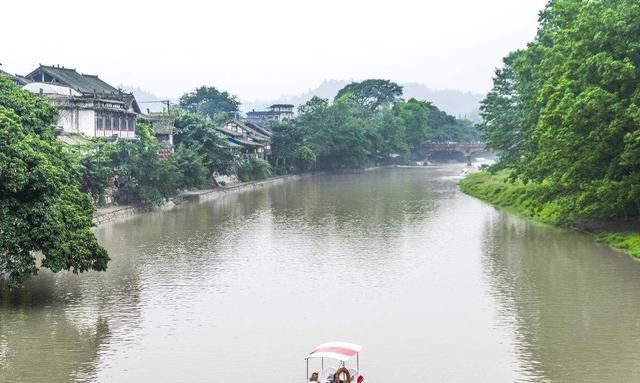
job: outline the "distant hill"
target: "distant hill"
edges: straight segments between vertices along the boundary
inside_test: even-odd
[[[423,84],[417,83],[403,83],[404,92],[403,96],[405,99],[414,98],[431,102],[440,109],[453,116],[466,118],[475,122],[479,120],[479,107],[484,95],[456,90],[439,90],[430,88]],[[298,106],[305,103],[314,96],[324,98],[333,99],[339,90],[351,82],[347,80],[324,80],[318,87],[297,95],[281,97],[277,99],[249,101],[242,101],[241,111],[246,112],[253,110],[262,110],[273,104],[284,103],[291,104]],[[152,112],[159,112],[163,110],[164,105],[158,102],[148,103],[144,101],[161,101],[166,99],[134,86],[120,84],[119,87],[128,92],[132,92],[140,103],[140,107],[144,111],[148,109]],[[179,100],[171,100],[171,104],[177,104]]]
[[[454,116],[464,117],[477,121],[480,102],[485,96],[481,94],[454,90],[439,90],[430,88],[423,84],[417,83],[402,83],[404,90],[403,96],[405,99],[414,98],[431,102],[440,109]],[[339,90],[352,81],[345,80],[324,80],[317,88],[309,90],[302,94],[269,100],[244,101],[240,108],[244,113],[253,110],[261,110],[273,104],[282,103],[292,104],[297,106],[303,104],[314,96],[325,98],[333,99]]]
[[[296,107],[305,103],[314,96],[317,96],[323,98],[333,99],[340,89],[347,85],[350,81],[342,80],[324,80],[317,88],[307,90],[307,92],[301,94],[290,96],[285,96],[277,99],[248,101],[242,101],[241,110],[246,113],[246,112],[254,110],[262,110],[274,104],[294,104]]]

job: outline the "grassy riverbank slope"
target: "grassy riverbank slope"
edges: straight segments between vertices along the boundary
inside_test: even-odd
[[[619,223],[600,221],[595,226],[593,220],[585,221],[581,220],[576,217],[568,217],[562,210],[560,205],[563,201],[556,201],[546,202],[542,197],[544,190],[544,185],[530,183],[526,185],[520,182],[508,183],[506,171],[493,174],[486,172],[478,172],[465,177],[459,184],[461,190],[467,194],[485,201],[493,205],[514,213],[540,222],[557,226],[570,227],[593,234],[598,242],[604,243],[614,248],[622,250],[635,257],[640,258],[640,232],[632,228],[632,225],[623,225]]]

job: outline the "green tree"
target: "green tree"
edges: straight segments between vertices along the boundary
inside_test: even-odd
[[[372,111],[376,110],[381,107],[389,107],[399,100],[402,95],[403,89],[401,86],[388,80],[374,79],[369,79],[364,81],[350,83],[338,92],[334,100],[335,101],[342,98],[346,95],[351,94],[356,102],[361,106],[367,110]]]
[[[251,157],[241,161],[238,167],[238,177],[241,181],[246,182],[254,180],[263,180],[267,178],[271,175],[271,166],[267,161],[253,157]]]
[[[291,121],[284,121],[282,122],[276,122],[272,124],[272,129],[273,133],[271,139],[272,159],[276,172],[287,173],[292,170],[295,165],[298,158],[298,151],[304,144],[304,130],[297,124]]]
[[[109,179],[114,176],[114,171],[113,156],[116,148],[113,143],[101,140],[84,145],[75,147],[74,150],[80,158],[80,170],[82,177],[82,190],[89,193],[92,196],[94,204],[101,205],[103,202],[104,195],[109,184]]]
[[[364,119],[357,117],[360,107],[349,93],[343,97],[335,101],[333,105],[329,106],[328,101],[315,97],[299,108],[299,122],[305,133],[305,142],[316,154],[318,166],[325,169],[335,169],[347,167],[361,167],[368,163],[371,152],[371,142],[367,139]]]
[[[404,121],[398,117],[389,109],[385,109],[375,114],[366,121],[368,136],[371,145],[372,153],[376,160],[383,160],[394,154],[399,155],[407,153],[409,149],[406,140],[406,129]]]
[[[464,142],[479,141],[481,136],[475,125],[469,121],[457,118],[446,113],[430,103],[426,103],[429,110],[428,115],[428,127],[426,135],[426,139],[430,141],[441,142]]]
[[[508,56],[502,69],[496,72],[493,89],[483,103],[482,110],[485,121],[481,126],[489,146],[503,151],[499,165],[512,169],[513,177],[543,185],[546,201],[561,201],[562,213],[574,217],[627,217],[640,215],[638,165],[634,159],[637,152],[637,132],[640,126],[640,54],[640,26],[637,21],[640,17],[640,2],[629,0],[586,1],[572,0],[549,1],[540,18],[541,24],[535,40],[524,49]]]
[[[39,98],[14,86],[10,81],[0,78],[0,272],[8,274],[12,285],[20,284],[27,276],[37,273],[38,267],[34,253],[41,252],[43,257],[39,265],[55,271],[70,270],[76,273],[91,270],[105,270],[109,259],[106,250],[100,246],[91,230],[93,209],[89,196],[80,189],[79,165],[77,159],[54,138],[53,129],[56,118],[56,110]]]
[[[204,159],[196,151],[189,148],[184,145],[179,145],[175,150],[173,157],[178,171],[180,175],[180,187],[189,189],[192,188],[199,188],[206,185],[209,173],[208,170],[204,164]]]
[[[158,158],[158,151],[160,147],[153,134],[152,128],[147,124],[139,122],[136,125],[136,133],[139,139],[133,142],[123,140],[118,142],[112,158],[117,169],[119,194],[119,201],[126,203],[160,204],[175,195],[180,184],[181,179],[173,156],[163,160]]]
[[[209,178],[216,172],[223,174],[230,174],[234,171],[236,163],[236,158],[231,148],[225,138],[219,133],[210,119],[191,113],[181,113],[176,116],[174,135],[174,143],[178,146],[182,145],[196,152],[202,159],[202,163],[208,170]]]
[[[428,103],[422,101],[418,101],[413,98],[406,102],[399,102],[395,104],[393,110],[396,116],[402,119],[405,127],[406,141],[410,148],[414,151],[424,142],[427,137],[429,112],[430,110]]]
[[[311,148],[305,145],[302,145],[297,148],[295,153],[296,165],[299,170],[303,171],[307,171],[311,169],[315,164],[317,160],[315,153]]]
[[[240,104],[236,97],[225,91],[220,91],[214,87],[201,86],[193,91],[185,94],[180,99],[180,106],[186,111],[208,117],[214,119],[222,113],[228,118],[229,113],[238,111]]]

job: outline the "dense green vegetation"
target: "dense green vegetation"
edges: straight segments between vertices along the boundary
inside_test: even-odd
[[[541,25],[537,37],[526,49],[513,53],[506,58],[504,68],[496,73],[493,89],[482,104],[482,115],[485,122],[480,126],[490,147],[503,152],[494,169],[507,168],[511,170],[511,178],[545,185],[545,200],[564,199],[563,212],[569,220],[584,217],[615,218],[638,216],[640,211],[640,89],[638,85],[640,78],[640,25],[636,22],[640,16],[640,4],[629,0],[593,1],[564,0],[550,2],[541,16]]]
[[[635,257],[640,258],[640,234],[636,232],[603,232],[596,235],[596,240],[615,248],[623,250],[627,253]]]
[[[278,172],[304,171],[312,168],[323,169],[358,168],[388,162],[395,158],[424,160],[419,149],[420,144],[427,140],[440,141],[475,141],[479,139],[479,131],[469,122],[460,120],[448,115],[429,103],[413,99],[401,101],[402,87],[387,80],[372,79],[357,83],[352,83],[339,91],[333,102],[315,97],[299,107],[298,115],[294,120],[273,124],[272,163]]]
[[[530,182],[526,184],[521,181],[511,179],[511,170],[503,170],[492,173],[486,172],[472,173],[462,180],[459,185],[462,191],[466,193],[517,214],[543,223],[561,226],[577,226],[580,230],[585,229],[580,221],[576,221],[573,217],[565,214],[565,209],[566,198],[550,199],[545,197],[549,187],[543,184]],[[640,233],[626,229],[615,232],[607,231],[608,222],[597,222],[602,229],[585,228],[596,235],[596,240],[622,250],[636,257],[640,257]]]
[[[74,148],[80,158],[83,190],[89,192],[98,206],[105,200],[105,194],[111,186],[115,187],[114,200],[120,203],[131,204],[160,204],[177,194],[178,190],[204,187],[215,182],[213,174],[233,174],[240,163],[238,156],[216,130],[214,124],[209,118],[190,113],[176,112],[174,115],[176,128],[174,138],[176,146],[174,154],[162,160],[158,155],[161,146],[154,137],[151,126],[138,121],[136,132],[138,140],[119,140],[115,142],[100,140]],[[249,179],[256,179],[251,176],[255,173],[250,173]]]
[[[263,180],[268,178],[271,174],[271,166],[267,161],[253,157],[240,161],[237,171],[238,178],[244,182],[255,180]]]
[[[228,117],[229,113],[238,111],[240,103],[236,97],[225,91],[220,91],[214,87],[201,86],[193,91],[185,94],[180,99],[180,106],[184,111],[202,116],[208,117],[217,122],[221,122]]]
[[[81,272],[89,270],[105,270],[109,259],[105,250],[100,246],[91,230],[93,209],[89,196],[81,190],[80,165],[76,156],[69,152],[54,136],[54,127],[57,117],[56,109],[36,96],[18,89],[8,79],[0,78],[0,274],[8,274],[12,285],[20,284],[27,276],[37,273],[38,267],[34,253],[42,252],[41,266],[55,271],[66,270]]]
[[[579,220],[637,220],[640,215],[640,43],[640,2],[629,0],[552,0],[540,15],[540,26],[536,38],[524,49],[512,53],[504,59],[504,66],[496,72],[493,89],[482,103],[481,113],[484,121],[480,126],[488,147],[501,152],[500,160],[489,170],[493,172],[502,171],[496,178],[476,174],[462,183],[463,189],[497,204],[517,209],[547,222],[570,225]],[[619,236],[611,236],[610,241],[619,242]],[[628,247],[638,242],[626,241]]]
[[[561,225],[570,223],[562,212],[561,201],[545,200],[544,195],[546,187],[537,183],[524,183],[519,180],[510,179],[511,173],[507,170],[503,170],[494,174],[484,172],[472,173],[460,181],[460,188],[464,192],[523,216],[548,224]]]

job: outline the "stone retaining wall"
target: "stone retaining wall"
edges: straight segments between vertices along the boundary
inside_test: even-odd
[[[282,183],[286,181],[295,180],[313,176],[313,174],[305,174],[303,175],[296,175],[278,176],[262,181],[246,182],[218,188],[186,192],[182,193],[175,198],[160,206],[139,206],[131,205],[117,206],[99,209],[93,214],[93,223],[97,226],[109,222],[120,221],[128,219],[138,214],[155,211],[169,210],[184,202],[202,202],[214,200],[231,193],[235,193],[261,189],[273,185]]]

